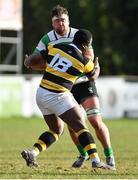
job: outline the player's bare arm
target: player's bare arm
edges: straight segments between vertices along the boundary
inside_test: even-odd
[[[92,75],[90,79],[91,80],[96,80],[99,76],[100,72],[100,68],[98,60],[98,58],[97,56],[94,60],[94,53],[93,48],[85,48],[83,52],[82,52],[84,57],[85,57],[92,60],[94,63],[94,70]]]
[[[87,77],[89,78],[90,82],[91,80],[94,81],[99,77],[100,71],[100,67],[98,61],[98,57],[96,57],[96,60],[92,62],[93,64],[93,68],[91,72],[87,74]],[[90,58],[89,62],[92,61]],[[90,62],[89,65],[91,64]]]
[[[33,70],[40,71],[44,71],[46,67],[46,63],[41,54],[39,53],[34,53],[30,55],[28,56],[29,55],[25,55],[24,65],[28,68],[31,68]]]
[[[98,60],[98,58],[97,56],[94,60],[94,73],[92,77],[91,78],[92,80],[96,80],[99,76],[100,72],[100,68]]]

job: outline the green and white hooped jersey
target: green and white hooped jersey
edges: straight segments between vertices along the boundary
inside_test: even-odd
[[[38,52],[47,48],[47,46],[51,44],[51,45],[54,44],[65,43],[69,43],[73,41],[73,38],[75,34],[78,30],[79,29],[74,28],[70,28],[70,29],[69,33],[68,33],[63,36],[58,35],[54,30],[52,30],[43,36],[39,42],[36,48],[35,47],[35,52]]]

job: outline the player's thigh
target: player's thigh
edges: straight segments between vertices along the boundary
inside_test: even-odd
[[[99,99],[98,97],[93,95],[94,96],[90,96],[84,99],[81,103],[81,104],[85,110],[89,108],[95,109],[95,108],[99,109],[100,108]]]
[[[86,86],[85,91],[85,98],[82,98],[81,102],[81,106],[82,105],[84,109],[91,108],[98,108],[98,110],[100,106],[99,103],[99,99],[97,89],[94,81],[90,81],[84,86]]]
[[[50,130],[51,130],[56,133],[60,135],[61,134],[63,133],[64,127],[64,123],[59,117],[54,114],[49,114],[51,115],[43,115],[46,122]]]
[[[79,105],[76,105],[76,106],[72,108],[60,115],[61,119],[65,120],[63,121],[66,122],[68,126],[76,132],[77,132],[82,129],[86,128],[84,121],[84,117],[85,118],[81,109]]]

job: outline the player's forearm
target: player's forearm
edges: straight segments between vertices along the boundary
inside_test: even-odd
[[[28,56],[26,54],[24,64],[27,68],[31,68],[31,69],[39,71],[43,71],[45,69],[46,65],[44,60],[41,54],[39,53],[34,53]]]
[[[33,65],[39,64],[40,61],[38,60],[41,59],[41,54],[35,53],[36,54],[32,54],[28,56],[26,54],[24,64],[26,67],[35,66]]]
[[[99,76],[100,72],[100,68],[99,67],[97,68],[96,66],[93,74],[90,78],[90,80],[96,80]]]
[[[93,80],[95,80],[99,77],[100,73],[100,68],[98,60],[98,58],[97,56],[94,60],[94,72],[92,77],[90,78]]]
[[[94,69],[89,77],[89,80],[95,81],[99,76],[100,74],[100,66],[98,65],[99,66],[95,66]]]

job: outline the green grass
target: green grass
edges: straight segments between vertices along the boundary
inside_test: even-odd
[[[4,118],[0,118],[0,179],[130,179],[134,179],[138,178],[138,119],[136,120],[129,119],[113,120],[114,121],[105,120],[105,122],[109,128],[110,132],[116,160],[117,171],[103,170],[93,170],[91,167],[90,161],[87,161],[83,167],[79,169],[75,169],[71,167],[71,165],[75,159],[78,153],[70,138],[67,130],[65,125],[65,131],[61,138],[52,146],[48,150],[44,152],[38,157],[38,161],[40,165],[40,167],[36,169],[31,169],[26,167],[25,163],[21,157],[20,153],[24,148],[32,146],[41,133],[45,131],[47,127],[44,122],[41,118]],[[103,150],[101,145],[97,139],[95,138],[97,144],[97,148],[100,156],[104,162]],[[95,135],[94,130],[90,127],[91,132]]]

